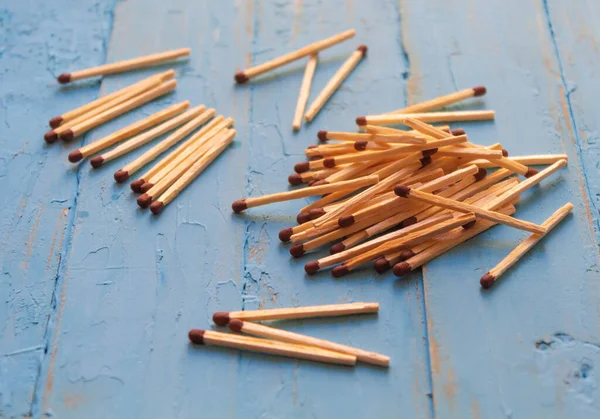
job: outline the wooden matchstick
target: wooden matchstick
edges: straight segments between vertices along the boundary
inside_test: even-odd
[[[236,130],[232,129],[228,129],[219,144],[207,151],[205,155],[200,158],[155,201],[149,206],[153,214],[160,214],[166,205],[167,205],[184,189],[210,165],[214,159],[220,155],[229,145],[233,140],[236,134]]]
[[[312,346],[336,352],[349,354],[356,356],[359,361],[379,366],[388,367],[390,362],[390,357],[377,353],[364,350],[301,334],[278,329],[263,325],[241,320],[234,319],[229,322],[229,327],[232,331],[267,338],[277,341]]]
[[[379,303],[354,302],[354,303],[324,305],[306,306],[291,308],[286,308],[238,311],[226,312],[216,312],[213,316],[214,323],[220,326],[224,326],[228,324],[231,319],[235,319],[251,321],[258,321],[279,320],[342,316],[369,313],[377,313],[379,309]]]
[[[480,281],[481,286],[485,289],[489,288],[495,283],[498,278],[518,261],[544,237],[549,233],[543,235],[537,234],[532,234],[524,240],[499,263],[482,277]],[[574,206],[570,203],[567,203],[556,211],[542,224],[547,230],[549,232],[555,227],[570,213]]]
[[[242,84],[257,76],[275,69],[289,63],[310,55],[315,54],[323,50],[346,40],[355,36],[356,30],[352,29],[314,43],[292,52],[257,66],[240,71],[235,74],[235,78],[236,82]]]
[[[82,147],[70,153],[67,159],[72,163],[76,163],[84,158],[103,150],[112,145],[136,134],[144,130],[160,123],[183,111],[189,107],[189,101],[185,101],[171,106],[119,130],[109,135]]]
[[[309,346],[280,342],[272,340],[255,338],[207,330],[193,329],[189,333],[189,338],[194,344],[201,345],[210,345],[219,346],[248,351],[308,360],[326,363],[353,366],[356,364],[357,357],[353,355],[325,350]]]
[[[136,83],[101,97],[95,100],[63,114],[52,118],[48,121],[51,128],[56,128],[63,124],[91,111],[99,106],[111,101],[125,93],[128,90],[136,88],[154,78],[158,78],[164,82],[176,76],[174,70],[168,70],[168,71],[155,75],[151,76]]]
[[[311,54],[308,59],[305,70],[296,107],[292,125],[294,132],[300,129],[302,123],[302,119],[307,103],[313,78],[318,60],[318,54]]]
[[[300,174],[296,173],[292,174],[288,177],[288,182],[292,185],[299,185],[303,183],[307,183],[311,181],[315,181],[324,179],[329,176],[341,170],[341,168],[338,167],[330,169],[324,169],[317,171],[311,172],[307,172]]]
[[[131,138],[117,147],[101,155],[95,157],[90,160],[90,164],[95,168],[102,166],[106,162],[110,161],[139,147],[166,133],[191,120],[201,114],[205,109],[205,105],[200,105],[164,122],[152,129],[144,132],[136,136]],[[194,126],[196,127],[205,121],[203,121]]]
[[[491,211],[450,199],[434,195],[416,190],[404,185],[398,185],[395,189],[396,194],[404,198],[413,199],[448,209],[465,213],[472,213],[477,215],[478,217],[504,224],[516,228],[535,233],[543,234],[546,232],[546,228],[530,222],[520,220]]]
[[[373,125],[366,125],[360,126],[358,128],[368,133],[374,134],[389,135],[408,135],[419,136],[423,134],[419,131],[413,130],[405,131],[400,129],[383,126]],[[449,125],[443,125],[441,126],[437,126],[436,128],[443,131],[450,132],[450,128]]]
[[[568,161],[568,154],[549,154],[547,155],[539,155],[519,156],[515,156],[507,157],[508,160],[527,166],[534,165],[549,165],[555,163],[560,160]],[[490,161],[481,159],[483,160],[473,160],[466,164],[474,164],[480,167],[485,168],[489,168],[500,167],[496,161]]]
[[[306,112],[304,116],[305,121],[309,122],[313,120],[316,115],[342,83],[350,74],[358,64],[366,55],[367,49],[366,45],[360,45],[355,52],[354,51],[329,81],[313,102]]]
[[[386,142],[410,144],[423,144],[428,141],[425,137],[420,135],[410,134],[406,131],[399,131],[399,133],[358,133],[336,132],[332,132],[324,130],[318,131],[318,137],[321,142],[329,140],[354,141],[367,141]],[[447,137],[448,133],[444,136]]]
[[[422,113],[400,114],[391,114],[364,116],[356,117],[356,122],[358,126],[369,125],[391,125],[402,124],[408,118],[412,118],[417,119],[423,122],[446,122],[469,121],[474,121],[493,120],[495,117],[495,111],[455,111],[451,112],[440,112]]]
[[[188,48],[183,48],[145,56],[103,65],[83,70],[67,73],[60,74],[57,79],[59,83],[64,84],[79,80],[98,76],[102,76],[130,71],[136,69],[150,66],[165,62],[174,60],[178,58],[190,55],[191,50]]]
[[[130,175],[134,173],[142,167],[179,142],[199,126],[212,118],[215,114],[215,108],[210,108],[170,135],[165,139],[150,149],[134,160],[128,163],[120,169],[115,172],[114,177],[116,182],[121,183],[128,179]]]
[[[493,150],[481,148],[472,148],[460,147],[447,147],[438,151],[436,157],[448,157],[463,158],[474,159],[481,158],[495,161],[503,158],[503,154],[502,150]]]
[[[410,113],[425,112],[444,107],[474,97],[479,97],[485,95],[487,90],[484,86],[477,86],[472,88],[463,90],[450,94],[438,97],[427,101],[412,105],[390,112],[391,114],[402,113]]]
[[[61,134],[60,138],[66,141],[70,141],[74,138],[83,134],[91,129],[107,122],[131,110],[141,106],[155,99],[172,91],[176,88],[177,84],[176,80],[171,80],[159,86],[119,104],[116,106],[77,124]]]
[[[367,186],[375,184],[379,182],[379,176],[373,175],[352,180],[339,182],[332,184],[318,186],[285,192],[278,193],[254,198],[248,198],[236,201],[232,205],[233,211],[237,213],[253,207],[279,202],[311,196],[322,195],[342,190],[355,190]]]

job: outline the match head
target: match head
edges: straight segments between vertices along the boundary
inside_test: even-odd
[[[418,221],[417,220],[416,216],[412,216],[402,221],[401,226],[401,228],[404,228],[414,224]]]
[[[452,130],[451,129],[451,133],[454,137],[455,136],[465,135],[465,130],[461,128],[456,129]]]
[[[310,221],[310,216],[309,211],[302,211],[297,215],[296,219],[298,223],[299,224],[303,224],[309,221]]]
[[[335,244],[330,247],[330,254],[332,255],[338,253],[339,253],[345,250],[345,246],[344,244],[340,242]]]
[[[57,141],[59,137],[58,136],[53,130],[51,130],[44,134],[44,140],[47,142],[45,143],[51,144]]]
[[[238,333],[242,331],[243,325],[243,321],[238,319],[233,319],[229,322],[229,327],[231,331],[238,332]]]
[[[313,149],[318,147],[318,145],[316,144],[312,144],[308,146],[307,145],[307,149]]]
[[[76,163],[82,160],[83,159],[83,155],[80,150],[75,150],[68,155],[68,160],[72,163]]]
[[[326,168],[334,168],[336,164],[335,163],[335,159],[333,158],[328,158],[323,160],[323,166]]]
[[[492,275],[488,272],[480,279],[480,283],[483,289],[488,289],[495,283],[496,279],[496,277]]]
[[[326,142],[327,140],[327,131],[325,130],[320,130],[317,135],[318,139],[322,142]]]
[[[154,185],[155,184],[148,182],[146,182],[142,184],[140,188],[141,192],[144,193],[150,190]]]
[[[381,274],[385,272],[390,269],[390,265],[388,260],[384,257],[380,257],[375,261],[374,265],[375,271]]]
[[[502,153],[503,157],[509,157],[509,153],[506,149],[502,149]]]
[[[298,258],[304,255],[305,254],[305,250],[304,249],[303,244],[294,244],[290,249],[290,253],[294,258]]]
[[[405,185],[397,185],[394,189],[395,194],[401,197],[406,198],[407,198],[410,193],[411,189],[411,188]]]
[[[343,215],[345,216],[341,216],[338,220],[338,225],[341,227],[347,227],[351,225],[355,222],[354,216],[352,215]]]
[[[420,160],[422,167],[424,167],[430,164],[432,160],[430,156],[427,156],[420,159]]]
[[[395,274],[398,278],[406,274],[411,271],[411,265],[406,262],[401,262],[394,265],[393,270],[394,276]]]
[[[195,344],[201,345],[204,344],[203,336],[204,336],[205,331],[200,329],[193,329],[189,331],[188,336],[191,342]]]
[[[362,151],[365,150],[368,144],[368,141],[356,141],[354,144],[354,148],[358,151]]]
[[[314,260],[307,263],[306,263],[304,268],[306,273],[310,275],[311,275],[317,272],[320,268],[319,263],[317,260]]]
[[[323,179],[316,181],[309,185],[310,186],[317,186],[329,184],[329,182],[327,180]]]
[[[133,192],[140,193],[142,192],[141,188],[145,181],[145,180],[141,178],[132,182],[131,181],[130,187]]]
[[[63,118],[62,116],[58,116],[51,118],[49,121],[49,126],[52,128],[56,128],[62,124]]]
[[[322,208],[315,208],[308,211],[308,212],[310,219],[310,220],[314,220],[321,217],[321,216],[325,215],[326,211]]]
[[[526,178],[530,178],[530,177],[534,176],[539,173],[539,171],[533,168],[528,168],[528,169],[525,175]]]
[[[366,45],[362,44],[357,49],[357,50],[362,52],[363,57],[366,56],[367,51],[368,49]]]
[[[304,162],[300,162],[296,164],[295,163],[294,169],[296,173],[303,173],[309,170],[309,162],[305,161]]]
[[[332,275],[336,278],[342,277],[343,276],[349,272],[349,271],[346,265],[344,263],[333,268],[332,273]]]
[[[400,257],[400,259],[404,261],[405,260],[409,259],[416,255],[416,253],[409,249],[401,252]]]
[[[70,82],[71,80],[71,74],[69,73],[61,73],[57,78],[58,82],[61,84],[66,84]]]
[[[433,155],[438,152],[438,148],[431,148],[433,149],[424,150],[422,151],[422,155],[425,157],[429,157],[432,155]]]
[[[90,163],[92,167],[97,168],[101,166],[104,162],[104,158],[101,156],[96,156],[90,160]]]
[[[114,173],[114,178],[116,182],[121,183],[122,183],[129,178],[129,172],[121,169]]]
[[[473,88],[474,96],[477,97],[482,96],[486,94],[487,90],[484,86],[477,86]]]
[[[239,84],[243,84],[249,81],[249,79],[245,74],[243,71],[240,71],[236,73],[234,77],[236,82]]]
[[[149,207],[152,201],[152,197],[145,193],[144,193],[137,198],[137,203],[141,208],[145,209]]]
[[[60,138],[65,141],[70,141],[74,138],[74,134],[72,130],[70,129],[60,134]]]
[[[487,176],[487,170],[484,168],[479,168],[478,172],[474,175],[475,181],[479,181],[483,179]]]
[[[288,182],[292,185],[299,185],[303,183],[302,181],[302,177],[297,173],[293,173],[295,174],[291,174],[288,178]]]
[[[227,312],[215,312],[213,316],[213,321],[216,325],[220,326],[224,326],[228,324],[230,320],[229,313]]]
[[[232,203],[232,208],[234,212],[239,213],[247,209],[246,200],[242,199],[243,200],[237,200]]]
[[[153,214],[157,215],[161,213],[165,206],[163,202],[159,201],[155,201],[150,205],[150,209]]]
[[[367,125],[367,121],[365,116],[360,116],[356,118],[356,124],[360,126],[364,126]]]
[[[279,233],[279,237],[280,241],[284,242],[288,242],[290,239],[293,232],[292,228],[288,228],[281,230]]]

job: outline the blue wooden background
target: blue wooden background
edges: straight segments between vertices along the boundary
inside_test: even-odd
[[[600,62],[599,39],[600,3],[589,0],[454,0],[346,1],[78,0],[0,0],[0,297],[0,417],[120,418],[257,417],[481,418],[598,417],[600,412],[599,174],[599,132]],[[362,270],[336,281],[326,273],[306,279],[302,260],[292,260],[277,238],[278,230],[292,224],[301,202],[282,203],[232,216],[230,202],[241,197],[286,190],[288,174],[320,129],[353,130],[356,115],[382,112],[480,83],[488,87],[488,95],[468,106],[497,110],[496,122],[465,125],[472,141],[484,144],[501,142],[513,155],[552,152],[569,154],[569,166],[524,197],[517,216],[540,223],[566,201],[574,202],[575,212],[488,293],[481,291],[477,280],[524,236],[519,231],[499,226],[403,279]],[[235,119],[238,135],[234,145],[156,218],[138,209],[127,185],[115,185],[111,175],[130,155],[95,171],[86,162],[75,168],[65,158],[79,144],[45,146],[42,139],[49,118],[148,75],[154,70],[59,87],[54,80],[62,72],[186,45],[193,49],[190,61],[176,66],[180,85],[175,93],[91,132],[81,142],[87,143],[179,100],[206,104]],[[285,323],[285,327],[392,355],[390,370],[362,366],[352,369],[188,345],[186,333],[191,327],[209,327],[213,311],[320,304],[351,301],[380,301],[380,316]],[[291,125],[304,62],[298,62],[243,87],[232,84],[234,71],[354,26],[358,37],[321,54],[311,99],[358,43],[368,44],[369,54],[311,125],[293,135]]]

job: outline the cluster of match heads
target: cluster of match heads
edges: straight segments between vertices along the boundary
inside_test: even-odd
[[[297,219],[299,225],[282,230],[279,235],[280,241],[292,243],[290,254],[296,258],[331,243],[330,255],[307,263],[304,268],[308,274],[333,266],[332,275],[339,277],[371,262],[380,274],[391,268],[396,276],[402,276],[499,223],[531,233],[501,262],[481,278],[481,286],[488,289],[509,268],[571,211],[574,205],[567,203],[540,225],[513,217],[520,195],[565,165],[568,157],[564,154],[511,157],[501,144],[481,145],[470,142],[464,130],[432,125],[427,122],[446,122],[491,119],[494,111],[427,112],[468,98],[484,95],[485,87],[475,87],[404,108],[388,114],[356,118],[360,133],[320,131],[318,135],[320,143],[305,149],[308,160],[295,165],[295,173],[288,178],[292,185],[307,184],[305,188],[236,201],[231,206],[236,213],[261,205],[312,196],[321,197],[300,210]],[[410,130],[402,130],[383,126],[404,124]],[[545,166],[541,172],[531,166]],[[497,168],[489,175],[488,168]]]
[[[357,302],[353,303],[273,309],[226,312],[216,312],[212,319],[217,326],[228,326],[233,333],[226,333],[209,330],[195,329],[190,330],[188,335],[191,342],[198,345],[213,345],[255,352],[341,365],[355,366],[358,361],[387,368],[391,360],[388,356],[326,340],[284,330],[258,323],[260,321],[270,321],[324,317],[332,317],[363,314],[373,314],[378,313],[379,303],[369,303]]]
[[[191,108],[188,100],[170,106],[71,152],[68,157],[70,162],[77,163],[90,156],[91,167],[98,168],[167,134],[168,135],[151,148],[116,171],[114,175],[116,182],[122,183],[135,173],[159,158],[158,162],[131,183],[132,191],[143,194],[136,200],[141,208],[150,208],[153,214],[158,214],[218,156],[234,139],[236,131],[232,128],[234,121],[221,115],[217,116],[215,109],[201,105]],[[174,70],[169,70],[147,78],[51,119],[49,123],[52,129],[44,135],[45,141],[50,144],[60,139],[70,141],[105,123],[173,91],[177,85]],[[117,73],[160,63],[189,55],[188,48],[170,51],[61,75],[58,79],[61,84],[90,77]]]

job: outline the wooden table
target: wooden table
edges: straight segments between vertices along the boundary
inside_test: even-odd
[[[0,187],[1,193],[0,417],[119,418],[278,418],[282,417],[347,418],[487,418],[598,417],[600,349],[599,200],[599,35],[600,3],[591,1],[511,0],[291,1],[130,0],[124,1],[6,1],[0,13]],[[496,122],[464,124],[472,141],[484,144],[500,142],[513,154],[568,153],[569,166],[540,185],[519,204],[519,217],[540,223],[567,200],[575,203],[574,213],[487,293],[479,289],[478,278],[512,249],[524,233],[499,226],[403,279],[365,269],[336,281],[327,272],[307,279],[302,268],[306,259],[292,260],[276,234],[292,222],[301,202],[282,203],[234,215],[229,206],[235,199],[288,189],[287,176],[319,129],[354,130],[355,116],[383,112],[480,83],[488,87],[488,95],[464,107],[497,110]],[[156,69],[61,87],[53,80],[59,73],[182,46],[192,47],[190,62],[176,66],[180,83],[177,93],[94,130],[81,141],[87,143],[179,100],[213,106],[236,120],[236,143],[157,218],[138,209],[129,187],[115,184],[111,176],[129,156],[93,171],[86,161],[76,167],[65,158],[81,142],[44,146],[42,136],[51,117],[150,74]],[[191,327],[210,327],[213,311],[323,304],[350,301],[380,301],[380,316],[284,323],[283,327],[392,355],[390,370],[362,366],[352,369],[188,345],[187,332]],[[369,54],[312,123],[294,135],[290,127],[305,62],[295,63],[244,86],[233,85],[233,72],[354,26],[358,37],[321,54],[312,92],[313,99],[345,57],[361,43],[369,45]]]

